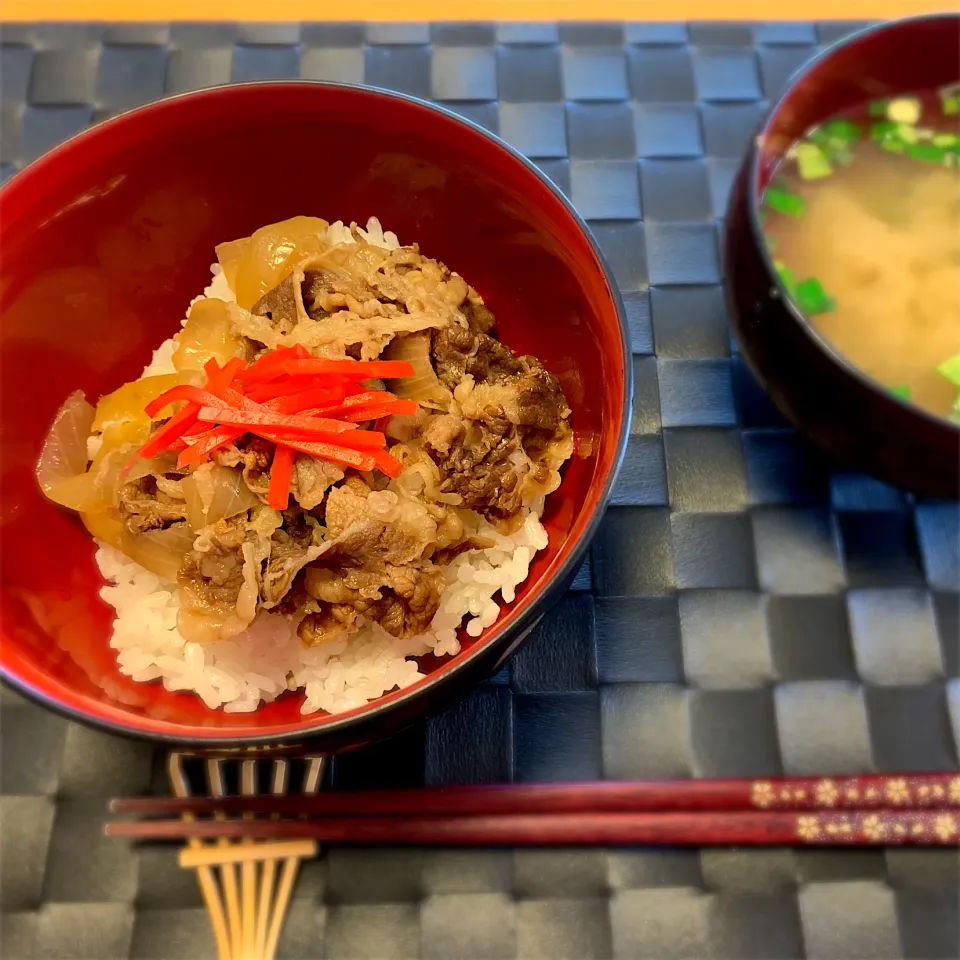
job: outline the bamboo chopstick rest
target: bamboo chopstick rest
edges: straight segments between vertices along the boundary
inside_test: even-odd
[[[300,862],[317,855],[320,845],[314,840],[259,841],[248,838],[232,841],[224,838],[208,843],[193,837],[179,853],[178,862],[181,868],[195,870],[211,921],[219,960],[273,960],[291,898]],[[168,771],[175,798],[190,797],[189,783],[184,770],[184,755],[172,752],[168,761]],[[209,796],[225,797],[223,760],[207,759],[204,764]],[[244,797],[256,796],[257,759],[240,760],[240,791]],[[323,770],[323,757],[305,757],[306,767],[302,790],[308,794],[317,792]],[[270,791],[275,796],[284,796],[287,790],[288,760],[274,759]],[[194,813],[183,812],[183,821],[195,821]],[[281,863],[280,882],[275,883],[278,868]],[[215,819],[224,820],[224,814],[217,813]],[[247,814],[244,819],[254,819],[254,814]]]

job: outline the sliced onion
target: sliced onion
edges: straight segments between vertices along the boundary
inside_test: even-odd
[[[167,581],[175,582],[184,556],[192,547],[195,537],[186,523],[175,524],[165,529],[148,531],[138,535],[131,534],[126,528],[118,511],[112,508],[82,512],[81,517],[88,531],[97,539],[119,550],[137,563]]]
[[[191,526],[195,530],[246,511],[260,503],[259,498],[247,487],[240,470],[213,464],[205,464],[184,479],[181,486],[187,506],[187,519]]]
[[[387,381],[388,389],[401,399],[410,399],[437,409],[448,410],[452,397],[451,392],[441,384],[435,373],[430,356],[430,345],[431,339],[429,333],[414,333],[409,335],[395,337],[388,345],[382,355],[387,360],[404,360],[411,363],[415,371],[414,376]]]
[[[60,481],[45,491],[48,499],[62,506],[78,511],[90,511],[105,506],[96,488],[94,473],[84,472]]]
[[[88,462],[86,441],[90,434],[94,416],[94,409],[87,401],[82,391],[78,390],[69,395],[55,416],[47,435],[36,469],[36,475],[42,489],[48,496],[53,488],[64,481],[84,473]]]
[[[421,494],[428,499],[436,500],[440,498],[439,477],[439,472],[435,465],[422,462],[416,462],[406,467],[394,483],[406,494],[413,499],[419,498]]]
[[[235,292],[239,306],[248,311],[262,296],[275,287],[289,274],[297,262],[325,251],[328,247],[323,237],[328,226],[327,221],[314,217],[296,216],[287,220],[261,227],[249,237],[221,244],[216,247],[216,253],[230,288]]]
[[[172,359],[174,367],[181,372],[192,370],[202,371],[206,363],[212,358],[223,364],[235,355],[239,346],[239,341],[232,333],[231,313],[226,302],[216,298],[205,298],[195,302],[191,308],[184,328],[177,336],[178,345]]]
[[[156,476],[163,476],[169,473],[177,473],[176,455],[168,452],[162,452],[157,457],[150,459],[137,458],[125,478],[125,482],[132,482],[149,475]]]
[[[146,377],[126,383],[113,392],[102,397],[97,405],[95,418],[92,426],[95,431],[103,430],[105,425],[130,421],[144,421],[149,425],[150,419],[143,410],[145,406],[164,392],[180,383],[187,382],[180,374],[165,374],[163,375]],[[163,412],[159,416],[169,416],[169,409]]]
[[[95,538],[116,548],[122,550],[125,533],[124,525],[117,510],[113,509],[101,509],[97,510],[81,512],[81,518],[86,528]]]
[[[64,506],[84,513],[100,511],[119,506],[120,471],[135,453],[136,447],[129,445],[116,449],[103,450],[87,471],[58,484],[48,492],[47,497]],[[134,470],[123,482],[128,482],[143,476],[144,472],[134,474],[139,464],[135,464]]]
[[[119,549],[134,561],[168,582],[175,582],[185,554],[192,548],[195,535],[186,523],[178,523],[165,529],[148,531],[135,536],[123,530]]]
[[[47,496],[56,503],[85,514],[100,513],[120,505],[120,471],[136,452],[136,446],[128,445],[114,450],[104,450],[90,466],[88,471],[62,481],[48,491]],[[151,474],[161,474],[169,472],[176,464],[168,457],[161,456],[153,460],[136,460],[128,475],[124,477],[123,483],[129,483]]]

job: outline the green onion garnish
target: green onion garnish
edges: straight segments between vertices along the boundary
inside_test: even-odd
[[[893,136],[886,136],[880,143],[881,148],[891,153],[900,154],[904,153],[907,149],[907,145],[897,138]]]
[[[886,138],[888,135],[896,133],[899,125],[895,123],[887,121],[871,124],[870,133],[871,139],[879,142]]]
[[[941,108],[944,115],[951,116],[960,114],[960,85],[951,85],[941,89],[940,93],[941,101]]]
[[[941,364],[937,368],[937,372],[955,386],[960,387],[960,354],[957,354],[952,357]]]
[[[880,99],[871,102],[868,107],[868,115],[876,117],[881,117],[886,115],[888,105],[890,101],[886,99]]]
[[[803,146],[815,146],[821,149],[827,161],[837,160],[847,165],[851,146],[863,138],[863,129],[858,125],[846,119],[838,118],[829,121],[821,126],[811,129],[806,135],[807,144],[797,144],[796,150]],[[820,166],[820,172],[809,179],[828,175]],[[815,171],[819,168],[814,166]]]
[[[899,123],[896,129],[896,133],[900,140],[906,143],[917,143],[920,139],[920,133],[916,127],[905,123]]]
[[[905,384],[899,384],[901,385],[890,386],[889,392],[900,399],[909,402],[911,398],[911,392],[909,386]]]
[[[846,119],[838,118],[829,121],[823,128],[831,138],[847,141],[857,141],[861,139],[863,134],[862,128],[858,125]]]
[[[818,126],[809,130],[805,136],[806,141],[814,145],[825,148],[829,145],[830,135],[824,126]]]
[[[832,172],[832,168],[823,151],[820,147],[812,143],[802,143],[797,145],[796,150],[797,169],[801,178],[805,180],[814,180],[829,176]]]
[[[908,144],[906,148],[906,152],[908,156],[914,159],[930,162],[943,163],[946,156],[947,152],[944,148],[924,143],[919,143],[915,144]]]
[[[805,201],[797,195],[775,188],[768,188],[765,197],[768,207],[774,211],[795,217],[801,217],[805,209]]]
[[[931,141],[934,146],[948,148],[957,147],[960,143],[960,137],[954,134],[946,133],[940,133],[934,135]]]
[[[821,313],[831,312],[836,306],[835,300],[827,295],[820,282],[815,278],[809,278],[796,285],[796,296],[804,312],[808,316]]]

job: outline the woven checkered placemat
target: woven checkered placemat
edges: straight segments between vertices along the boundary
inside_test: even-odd
[[[867,477],[836,470],[786,426],[750,378],[729,339],[720,284],[718,232],[731,177],[753,126],[793,70],[851,25],[765,25],[263,25],[203,24],[10,26],[2,31],[0,169],[4,177],[92,121],[165,94],[239,79],[298,77],[372,83],[434,98],[495,131],[529,156],[570,196],[610,258],[629,311],[637,383],[632,436],[614,502],[574,587],[501,674],[449,712],[389,743],[333,761],[334,784],[361,787],[570,778],[735,775],[956,767],[960,724],[958,507],[914,500]],[[952,851],[633,850],[447,851],[335,849],[303,869],[280,950],[284,957],[426,960],[751,957],[926,958],[957,955],[960,861]],[[100,837],[105,797],[166,789],[161,754],[63,721],[4,691],[0,703],[2,747],[1,955],[8,960],[31,958],[198,958],[214,954],[194,875],[178,869],[171,849],[132,847]]]

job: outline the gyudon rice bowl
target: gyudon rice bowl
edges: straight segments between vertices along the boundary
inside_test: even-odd
[[[217,247],[211,282],[139,377],[92,403],[78,391],[67,398],[50,429],[36,472],[47,498],[77,511],[96,542],[96,562],[107,583],[100,594],[116,611],[110,640],[121,672],[136,681],[162,683],[169,691],[193,691],[210,709],[247,713],[289,691],[303,690],[302,713],[342,713],[416,681],[422,674],[416,657],[459,653],[458,628],[475,638],[492,625],[528,575],[531,558],[549,542],[539,518],[574,448],[569,406],[557,380],[534,356],[517,356],[497,338],[495,318],[466,280],[370,220],[366,228],[300,215]]]

